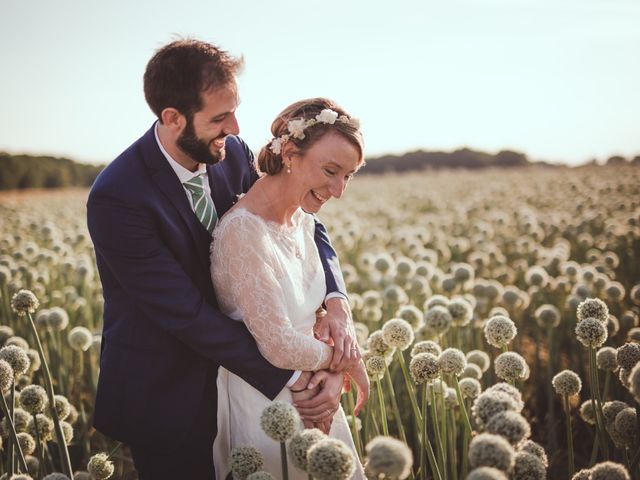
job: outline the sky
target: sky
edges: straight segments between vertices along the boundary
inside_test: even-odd
[[[239,79],[241,102],[237,113],[243,138],[255,152],[270,139],[269,124],[282,109],[298,99],[319,96],[331,97],[362,122],[367,157],[417,150],[450,150],[466,147],[494,153],[505,148],[526,153],[530,159],[577,164],[618,154],[628,157],[640,155],[640,2],[634,0],[395,0],[389,3],[372,0],[325,0],[318,2],[291,0],[181,0],[0,0],[0,151],[64,156],[86,163],[108,163],[149,128],[155,119],[144,100],[141,79],[147,62],[157,48],[177,38],[190,36],[214,43],[236,55],[243,55],[247,65]]]

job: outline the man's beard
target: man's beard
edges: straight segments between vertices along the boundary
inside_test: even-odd
[[[224,147],[215,153],[212,153],[208,143],[197,137],[191,118],[187,118],[187,123],[183,131],[178,138],[176,142],[178,147],[193,160],[198,163],[209,164],[214,164],[224,159],[225,153]]]

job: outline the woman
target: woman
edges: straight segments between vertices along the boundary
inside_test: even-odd
[[[262,354],[274,365],[286,369],[312,371],[328,368],[333,354],[333,347],[314,338],[312,332],[316,317],[315,312],[322,304],[326,291],[324,273],[314,241],[314,216],[331,197],[339,198],[354,174],[363,163],[363,144],[358,122],[330,100],[317,98],[298,102],[286,108],[273,122],[271,130],[274,137],[259,153],[258,166],[263,175],[222,219],[214,232],[211,259],[212,278],[222,310],[232,318],[244,321],[255,338]],[[221,368],[218,377],[218,435],[214,444],[214,461],[218,478],[225,478],[229,470],[228,461],[230,450],[238,445],[253,445],[265,456],[265,469],[277,477],[281,473],[279,444],[266,436],[259,426],[260,413],[271,402],[247,383],[227,370]],[[329,434],[346,442],[357,456],[344,413],[340,408],[335,414]],[[364,364],[361,362],[347,373],[357,383],[359,408],[367,401],[369,384]],[[285,387],[275,400],[291,401],[291,391]],[[307,479],[307,474],[291,467],[290,478]],[[363,467],[359,465],[353,478],[364,478]]]

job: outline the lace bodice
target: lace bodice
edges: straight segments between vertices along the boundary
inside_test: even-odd
[[[222,311],[233,319],[244,321],[256,341],[263,356],[271,363],[280,368],[299,370],[316,370],[328,367],[333,352],[331,347],[313,337],[312,330],[315,320],[315,311],[322,304],[326,291],[324,273],[314,239],[314,218],[299,209],[293,214],[291,227],[270,222],[244,208],[236,207],[223,217],[214,231],[211,252],[211,273],[219,305]]]

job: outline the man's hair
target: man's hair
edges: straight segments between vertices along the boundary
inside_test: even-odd
[[[233,82],[243,65],[243,57],[237,58],[209,43],[193,39],[182,39],[170,43],[157,51],[147,65],[144,75],[144,91],[146,100],[151,109],[161,121],[161,111],[171,106],[190,119],[192,115],[202,108],[202,93],[214,89],[226,86]]]

